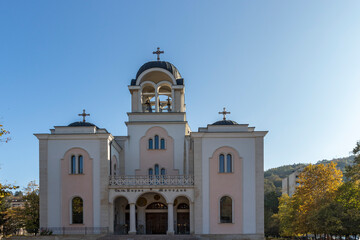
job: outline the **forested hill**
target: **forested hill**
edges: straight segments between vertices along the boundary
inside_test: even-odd
[[[264,176],[265,185],[264,187],[265,193],[271,192],[272,191],[281,192],[282,178],[286,177],[295,171],[299,169],[301,169],[308,165],[309,164],[302,163],[298,163],[300,164],[286,165],[282,166],[265,171]],[[332,159],[333,160],[322,160],[317,162],[316,164],[326,164],[332,162],[333,162],[337,163],[337,167],[344,172],[345,168],[345,166],[353,164],[354,159],[354,155],[349,157]]]
[[[309,164],[300,163],[298,164],[286,165],[275,168],[270,169],[264,172],[264,192],[265,190],[264,199],[264,211],[265,233],[268,236],[279,236],[279,220],[273,220],[279,218],[273,218],[274,214],[277,214],[279,210],[279,197],[281,196],[282,188],[282,178],[286,177],[295,171],[303,168]],[[352,165],[354,161],[354,155],[349,157],[332,159],[333,160],[325,160],[319,161],[315,164],[326,164],[332,162],[336,162],[338,168],[344,172],[347,165]]]

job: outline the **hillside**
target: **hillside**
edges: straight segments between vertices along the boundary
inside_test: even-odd
[[[279,236],[279,222],[273,221],[272,216],[277,213],[278,213],[279,199],[281,195],[282,187],[282,178],[286,177],[295,171],[303,168],[309,164],[299,163],[298,164],[286,165],[275,168],[270,169],[264,172],[264,192],[265,190],[264,199],[264,212],[265,234],[268,236]],[[344,172],[347,165],[352,165],[354,161],[354,155],[349,157],[332,159],[333,160],[322,160],[317,162],[316,164],[326,164],[332,162],[337,163],[337,167]]]
[[[282,178],[286,177],[295,171],[302,168],[306,166],[308,164],[300,163],[299,164],[287,165],[282,166],[275,168],[270,169],[264,172],[264,189],[265,193],[272,192],[272,191],[281,192],[282,182]]]
[[[295,171],[304,167],[308,165],[309,164],[301,163],[297,163],[299,164],[286,165],[275,168],[270,169],[264,172],[264,182],[265,186],[264,187],[265,193],[272,192],[270,191],[275,191],[280,193],[281,191],[282,178],[286,177]],[[350,157],[338,158],[330,160],[322,160],[317,162],[316,164],[327,164],[331,162],[333,162],[337,163],[337,167],[344,172],[345,170],[345,166],[350,165],[352,164],[354,160],[354,156],[348,156]]]

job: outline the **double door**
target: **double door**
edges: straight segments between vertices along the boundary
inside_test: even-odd
[[[168,218],[167,213],[146,213],[146,234],[166,234],[168,225],[167,222]]]

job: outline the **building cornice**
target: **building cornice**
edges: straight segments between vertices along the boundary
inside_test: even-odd
[[[263,137],[269,132],[267,131],[255,131],[253,132],[191,132],[190,135],[191,137],[196,138],[246,138]]]
[[[115,137],[114,137],[112,141],[112,145],[119,153],[122,149],[122,147],[116,142]]]
[[[124,123],[128,126],[129,125],[146,125],[163,124],[182,124],[186,125],[189,123],[186,121],[132,121],[130,122],[126,122]]]
[[[85,134],[78,133],[74,134],[68,133],[70,134],[33,134],[40,140],[97,140],[101,139],[102,140],[106,139],[110,141],[114,139],[114,137],[109,133],[96,133],[92,134],[84,133]]]
[[[147,113],[141,112],[127,112],[128,117],[129,116],[134,115],[144,115],[149,116],[153,115],[157,116],[174,115],[186,115],[186,112],[145,112]]]

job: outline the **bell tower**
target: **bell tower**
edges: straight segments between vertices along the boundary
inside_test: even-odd
[[[176,67],[172,64],[168,62],[159,60],[148,62],[141,66],[136,75],[136,78],[132,80],[129,88],[131,95],[131,113],[158,113],[185,112],[184,91],[184,81]],[[158,49],[157,53],[158,55],[162,52]]]
[[[175,66],[169,62],[161,61],[159,56],[163,51],[158,50],[153,54],[157,54],[157,61],[151,61],[142,65],[128,87],[131,94],[131,112],[127,112],[128,120],[126,123],[128,131],[128,150],[125,154],[126,167],[125,172],[130,175],[142,174],[147,174],[148,169],[157,169],[154,167],[157,163],[165,172],[181,174],[188,173],[188,168],[185,162],[188,162],[187,154],[189,146],[189,136],[191,131],[186,118],[184,80]],[[161,141],[163,144],[161,148]]]

